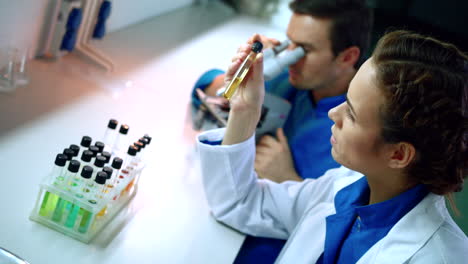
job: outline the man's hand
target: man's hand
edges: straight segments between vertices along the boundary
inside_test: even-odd
[[[282,128],[278,128],[277,133],[277,139],[268,135],[262,137],[257,145],[256,150],[255,169],[260,178],[266,178],[279,183],[287,180],[302,181],[303,179],[299,177],[295,170],[291,154],[287,140]]]
[[[260,35],[260,41],[261,41],[263,45],[263,49],[274,48],[272,47],[277,46],[281,44],[282,43],[278,40],[274,38],[270,38],[263,35]]]

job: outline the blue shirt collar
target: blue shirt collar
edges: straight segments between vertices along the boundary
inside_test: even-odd
[[[316,110],[319,111],[327,112],[331,109],[346,101],[346,94],[342,94],[342,95],[335,96],[323,98],[316,103]]]
[[[429,193],[427,189],[424,185],[420,184],[402,193],[397,196],[385,201],[367,206],[370,192],[366,177],[362,177],[361,179],[339,191],[335,198],[335,206],[337,214],[349,212],[351,210],[360,217],[362,223],[369,227],[373,227],[392,226],[397,223],[400,219],[414,207]]]

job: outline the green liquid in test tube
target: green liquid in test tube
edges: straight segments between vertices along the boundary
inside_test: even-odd
[[[63,214],[66,203],[68,203],[69,202],[59,197],[57,204],[52,216],[52,220],[56,222],[61,222],[62,218],[62,214]]]
[[[59,198],[59,196],[53,193],[47,192],[46,192],[44,201],[47,197],[47,203],[44,210],[45,212],[45,216],[44,214],[40,214],[42,215],[49,218],[51,216],[55,209]]]
[[[86,194],[85,190],[87,187],[86,188],[87,182],[91,177],[93,172],[93,168],[91,166],[85,165],[82,170],[80,176],[81,174],[81,181],[79,181],[79,185],[75,189],[75,196],[79,198],[83,198]],[[65,224],[66,227],[73,228],[77,219],[78,216],[81,209],[77,204],[72,204],[70,210],[70,212],[67,217]]]
[[[39,212],[40,215],[48,218],[53,211],[56,205],[58,198],[59,197],[55,194],[51,193],[48,191],[46,191],[42,202],[41,205]],[[67,161],[67,156],[63,154],[58,154],[56,157],[54,166],[48,179],[53,181],[53,184],[57,184],[60,180],[60,178],[63,172],[63,169]]]
[[[85,233],[87,232],[92,219],[93,214],[89,211],[82,208],[81,208],[79,212],[80,215],[82,215],[80,225],[79,223],[78,231],[81,233]]]
[[[66,227],[73,228],[80,209],[82,209],[77,205],[72,203],[69,215],[67,217],[67,221],[66,219],[65,225]]]
[[[54,194],[47,191],[46,190],[39,212],[39,214],[44,217],[49,217],[52,212],[52,210],[55,208],[51,208],[51,206],[55,201],[56,204],[57,197],[56,199],[57,195]]]
[[[61,197],[59,197],[54,211],[52,216],[52,220],[57,222],[61,222],[64,213],[65,213],[70,210],[71,210],[72,203],[71,202],[66,200]],[[76,173],[78,172],[80,166],[80,162],[76,160],[71,160],[68,167],[68,171],[66,173],[65,178],[62,185],[59,187],[65,188],[65,190],[69,189],[68,186],[68,182],[74,178]]]

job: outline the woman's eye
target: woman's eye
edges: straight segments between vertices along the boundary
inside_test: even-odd
[[[346,113],[349,118],[354,122],[355,120],[348,106],[346,106]]]

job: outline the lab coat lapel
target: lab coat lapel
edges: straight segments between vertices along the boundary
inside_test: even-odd
[[[392,228],[388,234],[371,248],[358,262],[358,264],[367,263],[376,263],[387,264],[404,263],[410,259],[428,240],[438,229],[444,221],[444,216],[443,211],[445,207],[444,198],[433,194],[429,194],[414,208],[408,213]]]
[[[320,256],[324,251],[324,243],[318,242],[316,241],[325,241],[326,225],[326,217],[336,213],[333,203],[322,203],[310,209],[302,218],[298,226],[291,235],[291,237],[283,248],[275,263],[278,264],[301,263],[316,263]],[[312,239],[316,242],[314,243],[306,243]],[[310,217],[312,215],[315,217]]]

